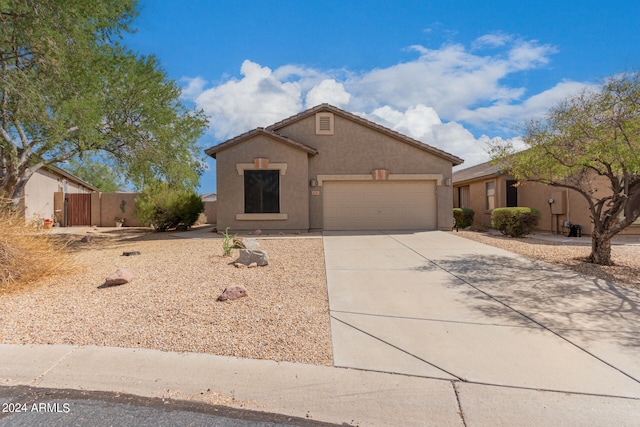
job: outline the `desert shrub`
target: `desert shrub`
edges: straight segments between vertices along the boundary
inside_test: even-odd
[[[135,203],[136,214],[141,222],[152,227],[157,231],[164,231],[180,226],[188,228],[195,224],[199,216],[204,210],[204,205],[200,197],[195,192],[191,191],[171,189],[168,185],[162,185],[144,191],[136,198]]]
[[[70,273],[77,267],[67,248],[67,242],[50,234],[48,231],[40,230],[32,224],[27,224],[23,217],[0,202],[0,221],[2,228],[0,235],[0,292],[7,292],[22,289],[57,275]]]
[[[475,213],[472,209],[468,208],[453,208],[453,215],[457,225],[460,228],[464,228],[469,227],[473,224],[474,214]]]
[[[521,237],[526,235],[533,231],[538,224],[540,217],[540,213],[537,209],[524,207],[514,207],[510,208],[497,208],[492,211],[491,222],[492,228],[500,231],[504,234],[513,237]]]

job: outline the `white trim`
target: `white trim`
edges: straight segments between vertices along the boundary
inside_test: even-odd
[[[245,170],[279,170],[282,177],[286,174],[287,167],[287,163],[269,163],[269,167],[266,169],[256,169],[254,163],[236,163],[236,168],[239,176],[243,176]]]
[[[288,214],[276,213],[242,213],[240,214],[236,214],[236,220],[241,221],[251,221],[272,220],[288,220]]]
[[[323,186],[323,181],[373,181],[373,176],[370,174],[345,174],[341,175],[317,175],[318,186]],[[392,173],[387,180],[394,181],[413,181],[436,180],[438,185],[442,185],[443,178],[443,174],[398,174]]]

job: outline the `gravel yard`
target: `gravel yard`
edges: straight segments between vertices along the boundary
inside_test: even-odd
[[[300,236],[293,238],[259,239],[260,245],[269,255],[269,266],[239,269],[229,264],[238,257],[236,249],[232,257],[222,257],[222,239],[201,231],[174,233],[147,233],[124,228],[108,232],[94,231],[92,243],[79,243],[80,236],[74,236],[71,246],[75,258],[84,268],[76,274],[51,280],[31,289],[0,295],[0,343],[62,344],[137,347],[180,352],[198,352],[240,357],[323,365],[332,365],[332,355],[322,238]],[[119,268],[132,270],[136,276],[129,284],[100,289],[106,277]],[[217,297],[228,285],[244,285],[250,296],[229,302],[216,302]],[[141,256],[122,256],[123,251],[141,251]]]
[[[582,262],[590,253],[590,238],[582,238],[589,241],[589,245],[575,243],[555,242],[535,238],[536,234],[523,238],[513,238],[484,232],[462,231],[453,233],[452,234],[482,243],[497,247],[535,259],[563,266],[589,276],[594,276],[630,288],[640,290],[640,236],[635,237],[625,236],[617,239],[628,244],[622,245],[613,244],[612,249],[612,259],[615,265],[611,266],[603,266]]]

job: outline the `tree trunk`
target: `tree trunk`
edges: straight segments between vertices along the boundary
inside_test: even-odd
[[[588,261],[595,264],[604,265],[612,265],[611,256],[611,238],[594,231],[592,237],[592,250],[590,255]]]

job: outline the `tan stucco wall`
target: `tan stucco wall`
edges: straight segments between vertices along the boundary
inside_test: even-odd
[[[64,190],[64,182],[66,179],[46,170],[41,169],[36,171],[26,184],[24,201],[25,211],[25,219],[28,221],[35,219],[39,216],[43,219],[47,218],[54,219],[56,207],[54,203],[54,193]],[[92,191],[76,183],[67,181],[66,190],[67,193],[89,193]]]
[[[217,201],[208,201],[204,203],[204,212],[200,215],[203,222],[207,224],[217,224]]]
[[[368,175],[375,169],[389,169],[392,175],[411,174],[442,174],[441,184],[447,182],[452,173],[452,163],[440,157],[429,153],[370,128],[346,119],[336,114],[334,125],[334,135],[315,135],[315,119],[313,115],[276,131],[279,133],[317,149],[319,154],[309,158],[308,181],[322,175],[361,174]],[[438,185],[437,190],[437,225],[439,229],[450,229],[452,224],[452,186]],[[312,195],[309,200],[310,214],[309,225],[311,229],[320,229],[323,223],[322,217],[323,207],[322,186],[311,189],[307,188],[307,192],[314,190],[319,191],[319,195]]]
[[[228,227],[233,231],[250,231],[258,229],[273,230],[309,230],[309,187],[307,175],[308,161],[308,156],[306,152],[275,140],[265,135],[258,135],[252,139],[230,147],[217,153],[217,230],[223,230]],[[236,214],[244,214],[244,176],[238,173],[237,164],[242,163],[253,163],[255,158],[268,158],[270,164],[287,164],[285,175],[280,174],[280,212],[287,215],[287,220],[266,220],[256,221],[236,219]]]
[[[100,193],[100,216],[99,225],[104,226],[111,227],[115,226],[115,218],[120,217],[125,218],[124,226],[143,226],[135,214],[135,198],[137,197],[137,193]],[[122,211],[122,207],[124,207],[124,212]]]
[[[567,233],[567,229],[562,228],[563,223],[567,220],[574,224],[580,224],[583,234],[592,234],[593,226],[587,202],[584,197],[575,191],[550,186],[533,182],[525,182],[518,187],[518,206],[536,208],[542,213],[538,228],[540,231],[551,232],[562,232]],[[503,174],[502,176],[480,180],[465,184],[455,184],[454,195],[460,186],[468,185],[470,189],[470,208],[474,210],[474,225],[486,227],[490,227],[491,217],[491,212],[485,209],[485,183],[492,180],[496,182],[496,207],[506,207],[506,180],[511,178]],[[640,234],[640,225],[635,225],[623,230],[622,234]],[[607,191],[606,181],[597,180],[594,186],[599,191]],[[548,199],[554,199],[554,205],[550,208]],[[560,200],[564,198],[564,203]]]

